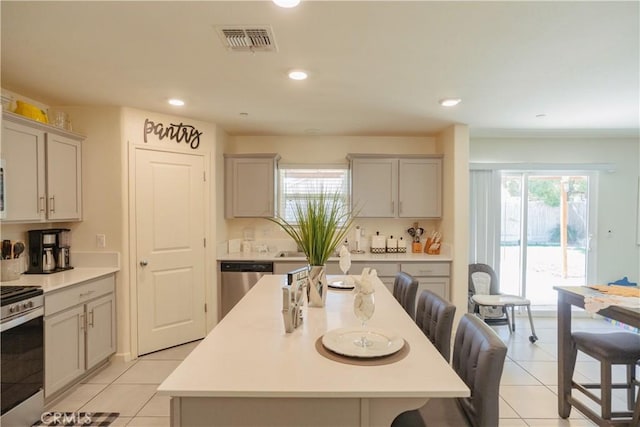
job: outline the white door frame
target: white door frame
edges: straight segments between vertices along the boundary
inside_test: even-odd
[[[527,249],[528,241],[526,229],[528,231],[528,197],[527,199],[529,178],[542,175],[546,176],[551,175],[561,176],[566,175],[579,175],[586,176],[589,182],[587,212],[587,233],[586,256],[585,283],[591,283],[597,275],[597,236],[595,235],[597,228],[597,199],[598,177],[597,170],[589,170],[572,168],[570,169],[557,170],[552,168],[539,168],[515,169],[512,168],[500,171],[500,176],[505,174],[520,175],[522,182],[522,194],[523,194],[521,211],[520,262],[520,295],[526,296],[527,282],[526,278],[527,274]],[[497,229],[499,243],[500,226]],[[517,310],[522,312],[523,308],[521,307]],[[500,256],[497,257],[499,266]]]
[[[204,249],[205,257],[204,271],[205,275],[205,302],[208,308],[205,314],[205,329],[209,323],[210,317],[213,313],[212,307],[211,274],[211,263],[205,261],[211,259],[212,242],[210,226],[210,196],[211,192],[210,153],[189,152],[181,150],[174,150],[152,146],[142,146],[129,142],[128,157],[128,230],[126,238],[128,242],[129,298],[130,326],[130,346],[132,359],[138,359],[138,332],[137,291],[137,262],[136,255],[137,251],[136,202],[136,167],[135,156],[136,150],[142,150],[198,156],[203,158],[204,168],[206,179],[204,183],[205,198],[204,203],[204,231],[207,244]]]

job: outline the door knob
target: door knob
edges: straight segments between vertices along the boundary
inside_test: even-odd
[[[144,267],[148,265],[148,261],[147,260],[143,260],[139,262],[140,266]]]

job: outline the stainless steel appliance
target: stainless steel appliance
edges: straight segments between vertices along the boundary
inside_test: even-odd
[[[29,267],[26,274],[36,274],[51,273],[71,269],[69,260],[70,246],[70,229],[45,229],[43,230],[29,230],[28,235],[29,240],[28,244],[29,252]]]
[[[220,263],[221,280],[220,291],[219,319],[223,318],[255,284],[263,275],[269,274],[273,274],[273,262],[237,261],[226,261]]]
[[[0,286],[1,318],[0,322],[1,336],[0,356],[1,360],[1,412],[0,425],[5,426],[29,426],[39,420],[44,408],[44,349],[43,290],[36,286]]]

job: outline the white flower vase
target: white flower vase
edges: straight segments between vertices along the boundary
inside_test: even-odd
[[[308,282],[307,291],[308,303],[310,307],[324,307],[328,285],[326,275],[326,269],[324,265],[318,266],[314,266],[310,265],[309,268]]]

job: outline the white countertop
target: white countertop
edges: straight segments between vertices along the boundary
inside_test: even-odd
[[[316,340],[329,330],[342,327],[359,327],[359,322],[353,313],[353,295],[351,291],[329,290],[325,308],[304,308],[304,324],[289,334],[285,333],[282,315],[282,287],[286,279],[282,274],[263,277],[157,389],[163,395],[186,397],[287,398],[416,398],[469,396],[469,390],[422,332],[385,287],[379,279],[375,280],[375,313],[367,325],[399,334],[410,346],[409,353],[402,359],[390,364],[375,366],[360,366],[333,361],[319,354],[315,347]]]
[[[354,262],[428,262],[441,261],[448,262],[452,261],[451,255],[447,253],[443,253],[439,255],[429,255],[425,253],[395,253],[373,254],[368,252],[363,254],[351,254],[351,260]],[[240,252],[235,253],[229,253],[218,256],[218,261],[266,261],[293,262],[306,261],[305,257],[281,257],[277,256],[279,252],[262,253],[254,252],[247,254]],[[339,261],[339,256],[329,258],[329,261]]]
[[[117,272],[120,270],[116,267],[78,267],[69,270],[48,274],[22,274],[17,280],[1,282],[3,286],[11,285],[22,286],[26,285],[42,287],[44,294],[86,281]]]

